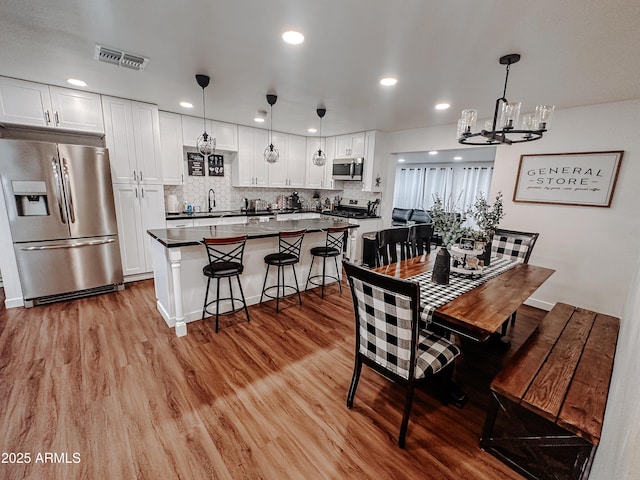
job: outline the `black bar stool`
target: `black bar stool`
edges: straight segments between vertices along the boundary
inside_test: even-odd
[[[207,278],[207,284],[202,316],[203,321],[206,314],[213,315],[207,308],[215,303],[216,307],[215,314],[215,331],[218,332],[219,310],[219,305],[221,301],[231,300],[231,310],[221,314],[226,315],[237,312],[244,307],[248,321],[250,321],[249,315],[239,275],[243,273],[243,254],[247,235],[235,237],[221,238],[203,238],[202,242],[206,248],[209,263],[203,269],[203,273]],[[220,278],[228,278],[229,286],[229,297],[220,297]],[[208,303],[208,296],[211,279],[217,280],[216,297]],[[234,297],[231,280],[234,275],[237,279],[241,297]],[[236,300],[242,304],[241,308],[235,309]]]
[[[348,226],[341,227],[331,227],[327,229],[325,247],[315,247],[311,248],[312,259],[307,280],[305,287],[305,291],[310,283],[317,286],[321,286],[321,297],[324,298],[324,291],[327,278],[337,280],[341,294],[342,292],[337,257],[342,253],[346,240]],[[322,257],[322,275],[311,275],[314,261],[316,257]],[[333,256],[336,269],[335,276],[326,274],[326,259]],[[318,277],[322,279],[322,283],[315,281]]]
[[[295,268],[295,264],[299,262],[301,246],[306,229],[291,231],[281,231],[279,234],[279,252],[270,254],[263,258],[267,266],[260,302],[262,304],[263,297],[266,296],[276,300],[276,312],[279,312],[279,307],[280,289],[282,289],[282,296],[286,296],[286,289],[291,289],[298,293],[300,305],[302,304]],[[277,284],[273,286],[266,287],[266,285],[270,265],[278,267],[277,276]],[[293,272],[295,281],[294,285],[286,285],[284,282],[284,266],[291,265]],[[267,292],[275,288],[276,293],[275,297]],[[279,281],[282,274],[282,283]]]

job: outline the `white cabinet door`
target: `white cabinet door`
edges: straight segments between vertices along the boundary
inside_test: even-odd
[[[306,153],[306,137],[295,135],[289,135],[288,142],[287,168],[288,186],[292,187],[301,188],[305,187],[306,171],[309,165],[313,167],[310,156],[308,159]]]
[[[102,100],[105,120],[105,141],[110,154],[112,177],[113,183],[159,184],[162,182],[162,176],[158,111],[155,105],[132,101],[120,98],[103,96]]]
[[[153,268],[149,236],[146,230],[165,228],[165,219],[163,189],[161,185],[114,184],[113,188],[123,271],[124,276],[151,272]]]
[[[27,125],[42,127],[53,126],[49,124],[52,120],[51,103],[49,89],[50,88],[46,85],[9,78],[0,77],[0,122],[5,123]]]
[[[174,220],[166,220],[166,227],[167,229],[176,228],[193,227],[194,225],[194,220],[190,219],[176,219]]]
[[[278,132],[272,132],[272,142],[279,152],[279,159],[276,163],[268,164],[269,174],[269,186],[276,187],[284,187],[288,186],[288,144],[289,136],[286,134]]]
[[[88,92],[50,86],[51,105],[53,113],[54,126],[61,129],[97,133],[104,133],[104,126],[100,95]]]
[[[185,146],[195,147],[197,138],[204,133],[205,124],[206,126],[206,130],[208,134],[211,134],[211,121],[206,119],[203,123],[203,118],[182,115],[182,144]]]
[[[143,273],[146,271],[146,264],[145,251],[142,239],[141,220],[141,211],[139,199],[140,193],[138,186],[134,184],[114,184],[113,187],[117,222],[123,272],[124,276]]]
[[[226,151],[238,151],[238,127],[236,124],[224,123],[226,122],[211,121],[211,133],[216,139],[216,149]]]
[[[138,181],[145,185],[162,183],[162,170],[160,150],[160,139],[158,111],[157,106],[150,104],[132,101],[131,106],[135,139],[136,160],[138,172]]]
[[[137,183],[137,170],[135,140],[131,101],[114,97],[102,96],[104,117],[106,145],[109,151],[112,179],[112,183]]]
[[[363,157],[365,149],[365,132],[361,132],[355,134],[341,135],[336,137],[336,158]]]
[[[376,131],[368,131],[366,134],[366,143],[364,169],[362,187],[362,191],[374,192],[378,192],[382,191],[382,179],[384,163],[375,155],[376,135]]]
[[[265,130],[242,126],[238,126],[238,147],[237,164],[232,167],[232,173],[233,177],[232,182],[234,186],[268,186],[269,170],[268,168],[269,164],[264,161],[263,153],[268,144],[268,132]]]
[[[327,158],[329,158],[325,148],[327,140],[314,137],[307,137],[306,159],[308,159],[309,163],[306,169],[306,187],[309,188],[322,189],[325,178],[325,166],[317,166],[313,164],[311,160],[314,154],[320,149],[327,154]]]
[[[72,131],[79,131],[100,134],[104,132],[100,95],[88,92],[51,86],[4,77],[0,77],[0,122],[12,124],[54,128]]]
[[[164,189],[162,185],[141,185],[138,200],[140,205],[141,221],[139,228],[141,234],[142,248],[144,252],[145,266],[145,272],[149,272],[153,271],[152,257],[150,236],[148,235],[147,230],[165,228]]]
[[[332,170],[333,160],[335,158],[336,146],[336,137],[326,137],[326,147],[327,161],[325,165],[325,175],[323,185],[323,189],[334,189],[336,188]]]
[[[161,149],[161,157],[163,181],[163,185],[182,185],[184,181],[184,162],[182,140],[182,124],[181,115],[161,111],[159,114],[159,122]]]

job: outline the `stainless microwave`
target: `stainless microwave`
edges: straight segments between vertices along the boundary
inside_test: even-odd
[[[346,159],[334,159],[332,170],[332,178],[335,180],[346,180],[361,181],[363,177],[363,158],[348,158]]]

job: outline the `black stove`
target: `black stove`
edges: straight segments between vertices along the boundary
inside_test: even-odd
[[[376,208],[371,209],[372,202],[354,199],[343,199],[339,205],[334,208],[333,215],[342,217],[359,219],[372,218],[376,218]],[[378,203],[377,201],[374,206],[377,207]]]

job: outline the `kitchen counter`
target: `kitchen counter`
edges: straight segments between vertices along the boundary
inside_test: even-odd
[[[255,211],[235,210],[231,210],[207,212],[201,212],[189,213],[185,212],[175,213],[166,213],[166,220],[198,219],[205,218],[238,217],[265,216],[294,213],[303,213],[307,212],[318,213],[322,213],[318,210],[313,209],[283,209],[279,210],[259,210]]]
[[[342,219],[315,218],[317,219],[281,220],[270,219],[266,221],[252,220],[242,224],[156,229],[147,231],[151,245],[154,273],[154,279],[157,307],[169,327],[175,327],[176,335],[182,336],[187,334],[186,322],[200,320],[206,288],[206,278],[201,272],[207,261],[206,251],[201,242],[204,237],[248,236],[243,259],[244,269],[241,279],[247,305],[259,303],[266,270],[264,256],[278,251],[278,235],[280,231],[306,229],[299,262],[295,267],[300,290],[304,290],[307,276],[312,265],[311,247],[325,246],[327,228],[338,226],[348,226],[350,230],[347,255],[353,250],[355,232],[360,226],[352,220]],[[321,273],[322,263],[316,261],[313,267],[312,275]],[[275,284],[276,269],[270,269],[268,284]],[[333,275],[333,266],[331,261],[327,267]],[[221,304],[221,312],[230,306]],[[339,268],[337,274],[341,278],[343,270]]]

